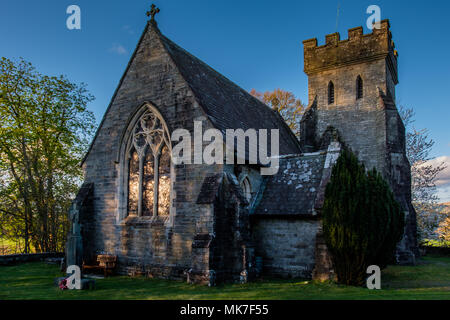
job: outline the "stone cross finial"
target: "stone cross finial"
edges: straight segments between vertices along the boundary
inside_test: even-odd
[[[146,14],[149,18],[151,15],[151,17],[150,21],[154,21],[156,20],[154,18],[156,14],[160,12],[160,9],[158,8],[153,4],[151,5],[151,9],[149,12],[148,10]]]

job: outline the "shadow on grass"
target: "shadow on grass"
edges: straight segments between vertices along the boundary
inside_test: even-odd
[[[44,263],[31,263],[14,266],[0,267],[0,299],[84,299],[88,300],[121,299],[143,300],[152,299],[217,299],[221,300],[236,299],[352,299],[450,299],[450,258],[440,257],[424,257],[417,266],[390,266],[382,273],[382,290],[369,290],[365,288],[344,286],[329,282],[321,283],[297,279],[282,280],[278,279],[267,279],[245,284],[228,284],[211,287],[196,285],[190,285],[185,282],[143,278],[132,278],[124,276],[117,276],[96,280],[96,290],[80,290],[62,291],[53,285],[54,278],[61,276],[57,266]]]

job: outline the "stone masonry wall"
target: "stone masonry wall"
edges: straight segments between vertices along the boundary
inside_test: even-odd
[[[55,258],[59,259],[64,257],[64,253],[33,253],[31,254],[18,254],[4,255],[0,255],[0,266],[12,265],[31,262],[42,261],[49,258]]]
[[[311,278],[315,263],[315,246],[316,236],[320,222],[315,220],[306,220],[284,219],[277,218],[273,219],[269,218],[265,218],[256,220],[253,229],[256,245],[256,256],[261,256],[263,259],[263,275],[286,277],[290,277]]]

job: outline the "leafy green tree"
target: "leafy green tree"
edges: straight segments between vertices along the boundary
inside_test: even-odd
[[[404,226],[404,214],[396,200],[387,183],[375,169],[366,173],[364,165],[359,163],[357,157],[348,150],[344,150],[333,168],[331,177],[326,189],[323,210],[323,229],[325,241],[332,258],[334,268],[339,282],[348,285],[361,285],[365,282],[367,266],[372,265],[377,265],[381,268],[385,267],[392,259],[397,243],[401,240]]]
[[[30,63],[23,60],[13,61],[6,58],[0,58],[0,171],[0,219],[3,236],[10,239],[19,238],[24,239],[24,252],[29,252],[32,246],[37,252],[50,251],[61,251],[64,245],[67,222],[66,213],[71,200],[81,180],[82,172],[79,163],[86,150],[95,126],[95,120],[92,112],[88,111],[86,105],[94,99],[87,91],[84,84],[76,85],[63,76],[48,76],[38,73]]]

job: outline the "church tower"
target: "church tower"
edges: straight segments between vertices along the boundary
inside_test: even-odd
[[[308,76],[308,90],[309,106],[301,122],[301,144],[304,150],[314,151],[323,149],[329,141],[331,132],[337,133],[341,141],[355,153],[368,169],[375,167],[388,180],[397,199],[405,211],[406,220],[405,235],[398,248],[397,259],[399,263],[414,263],[417,252],[416,227],[416,215],[411,203],[411,180],[410,165],[406,156],[405,141],[405,128],[395,104],[395,86],[398,82],[397,60],[398,56],[392,37],[389,20],[382,20],[379,29],[374,28],[372,33],[363,35],[363,27],[348,29],[348,40],[340,40],[339,33],[327,35],[325,44],[318,47],[316,38],[303,41],[304,49],[304,71]]]

